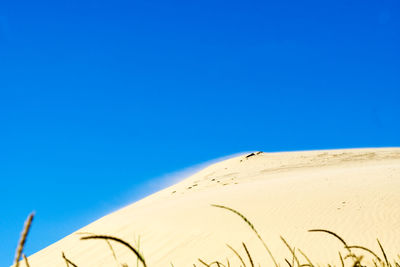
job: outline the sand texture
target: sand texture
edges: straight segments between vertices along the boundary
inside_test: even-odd
[[[338,251],[346,252],[339,240],[325,233],[311,233],[308,229],[325,229],[337,233],[351,245],[366,246],[382,256],[376,238],[380,239],[389,259],[395,259],[400,252],[400,148],[381,148],[377,149],[356,149],[271,153],[259,153],[249,157],[245,155],[229,159],[212,165],[178,183],[100,219],[29,257],[30,267],[66,266],[62,252],[79,267],[92,266],[121,266],[124,262],[130,266],[137,266],[136,258],[127,248],[113,241],[109,243],[103,240],[79,240],[86,233],[116,236],[135,246],[140,236],[140,247],[148,266],[194,266],[204,266],[198,261],[198,257],[209,263],[216,260],[226,263],[228,258],[231,266],[240,266],[240,260],[225,244],[230,245],[241,254],[247,265],[251,266],[242,245],[244,241],[256,266],[273,266],[273,262],[255,234],[239,216],[227,210],[210,206],[215,204],[228,206],[244,214],[254,225],[281,266],[287,266],[285,258],[292,262],[292,255],[279,236],[284,237],[292,247],[300,248],[314,263],[324,266],[331,264],[341,266]],[[115,258],[110,248],[110,243],[115,251]]]

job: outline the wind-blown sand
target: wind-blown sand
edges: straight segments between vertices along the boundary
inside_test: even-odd
[[[280,239],[281,234],[292,245],[304,251],[313,262],[324,265],[331,264],[340,265],[338,251],[344,251],[343,246],[336,238],[324,233],[309,233],[309,229],[321,228],[333,231],[341,236],[351,245],[365,246],[381,254],[376,238],[380,240],[389,258],[394,259],[400,251],[400,148],[384,148],[380,149],[356,149],[275,153],[263,153],[249,157],[240,156],[211,165],[179,183],[165,189],[102,218],[29,257],[30,266],[67,266],[61,256],[62,251],[73,262],[80,267],[91,266],[118,266],[107,243],[102,240],[80,240],[83,232],[116,236],[134,245],[140,235],[140,248],[149,266],[194,266],[201,266],[198,257],[207,262],[218,260],[224,263],[229,259],[231,266],[240,266],[239,260],[225,244],[231,245],[249,262],[241,243],[245,242],[257,266],[272,266],[273,262],[256,236],[241,218],[231,212],[209,205],[216,204],[228,206],[244,214],[254,225],[280,264],[285,265],[284,259],[292,259],[291,254]],[[111,241],[119,262],[136,267],[136,258],[126,247]]]

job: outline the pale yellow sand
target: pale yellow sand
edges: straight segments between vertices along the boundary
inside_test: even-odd
[[[78,231],[117,236],[133,244],[140,235],[140,248],[149,266],[178,266],[201,266],[198,257],[207,262],[218,260],[226,264],[226,257],[230,260],[231,266],[240,266],[238,259],[225,244],[231,244],[248,263],[241,241],[246,243],[257,266],[273,266],[272,261],[250,228],[236,214],[209,205],[214,204],[226,205],[239,211],[252,221],[281,265],[286,265],[284,258],[292,260],[291,254],[280,239],[281,234],[291,245],[303,250],[315,263],[340,265],[338,250],[344,251],[340,242],[328,234],[306,232],[310,229],[321,228],[337,232],[351,245],[363,245],[379,253],[376,237],[380,240],[390,258],[396,258],[400,250],[400,148],[383,148],[274,153],[263,153],[248,158],[241,156],[214,164],[177,184],[102,218]],[[72,261],[80,267],[91,266],[118,266],[106,242],[101,240],[80,240],[81,234],[74,233],[28,258],[31,266],[67,266],[60,255],[62,251]],[[136,266],[136,259],[128,249],[112,241],[119,262]]]

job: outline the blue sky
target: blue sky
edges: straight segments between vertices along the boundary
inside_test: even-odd
[[[155,190],[150,184],[165,175],[214,158],[249,150],[278,151],[365,147],[400,146],[400,3],[396,1],[177,1],[120,1],[91,0],[39,1],[0,1],[0,208],[0,266],[11,264],[23,222],[30,210],[36,210],[37,214],[27,246],[26,253],[31,254],[92,221]]]

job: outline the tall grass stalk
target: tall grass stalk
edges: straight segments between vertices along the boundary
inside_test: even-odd
[[[21,234],[20,239],[18,243],[15,255],[14,263],[15,267],[19,267],[19,263],[24,247],[32,222],[34,218],[34,213],[31,213],[26,220],[24,226],[23,230]]]

